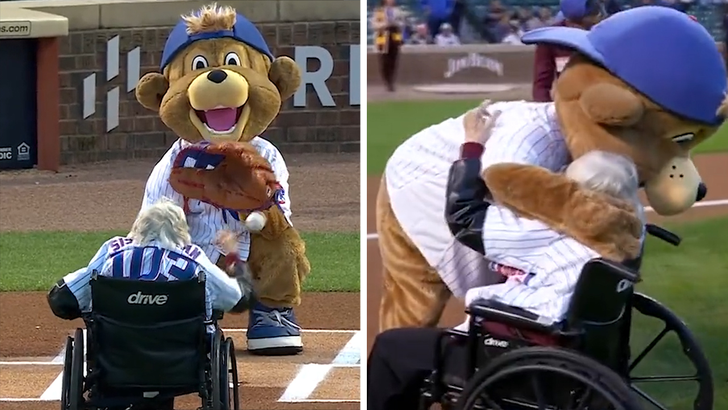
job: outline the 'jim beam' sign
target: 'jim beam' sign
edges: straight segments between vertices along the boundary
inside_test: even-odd
[[[470,68],[482,68],[490,71],[500,77],[504,76],[504,68],[503,63],[492,58],[476,53],[470,53],[465,56],[458,58],[452,58],[448,59],[446,71],[444,73],[444,78],[450,78],[461,71]]]

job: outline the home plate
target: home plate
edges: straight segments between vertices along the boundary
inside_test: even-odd
[[[469,94],[467,93],[477,94],[503,92],[512,90],[518,87],[518,84],[489,84],[467,83],[436,84],[416,86],[413,89],[420,92],[448,94]]]

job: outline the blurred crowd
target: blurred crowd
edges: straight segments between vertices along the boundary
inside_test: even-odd
[[[549,0],[378,0],[369,17],[371,40],[380,58],[380,67],[383,79],[388,89],[394,92],[398,56],[402,45],[419,45],[432,44],[444,47],[473,43],[521,44],[521,38],[524,33],[546,26],[561,25],[588,30],[601,20],[624,9],[649,5],[668,7],[690,14],[693,19],[705,25],[719,41],[728,47],[728,0],[559,0],[557,4],[549,4]],[[551,87],[571,55],[573,50],[555,45],[540,45],[535,49],[533,94],[534,101],[548,101],[551,97]]]
[[[555,24],[563,20],[563,16],[558,7],[545,5],[533,6],[520,6],[506,5],[500,0],[486,0],[485,4],[471,0],[410,0],[403,6],[393,1],[402,11],[401,37],[404,44],[416,45],[421,44],[434,44],[444,46],[466,43],[491,43],[520,44],[520,38],[523,33],[537,28]],[[728,0],[597,0],[605,14],[609,15],[624,9],[646,5],[660,5],[674,8],[688,13],[694,5],[723,4]]]

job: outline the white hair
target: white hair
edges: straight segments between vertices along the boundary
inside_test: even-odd
[[[181,248],[191,243],[191,238],[189,233],[189,229],[183,209],[167,198],[162,198],[156,203],[140,212],[132,227],[129,237],[136,243],[143,246],[155,241],[165,248]]]
[[[639,213],[641,208],[638,195],[639,183],[637,170],[633,161],[625,156],[603,151],[592,151],[575,160],[565,169],[565,176],[579,183],[583,188],[600,192],[608,195],[626,200],[634,204]]]

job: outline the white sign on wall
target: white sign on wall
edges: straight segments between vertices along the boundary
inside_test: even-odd
[[[83,118],[86,119],[96,113],[96,97],[97,83],[96,72],[83,79],[83,95],[82,100]],[[120,57],[119,44],[120,38],[118,35],[107,41],[106,76],[106,82],[108,83],[119,75],[120,65]],[[141,48],[137,46],[126,54],[127,63],[126,78],[126,93],[130,92],[134,90],[140,78],[140,66]],[[106,131],[109,132],[119,126],[119,113],[120,87],[116,86],[106,93]]]

